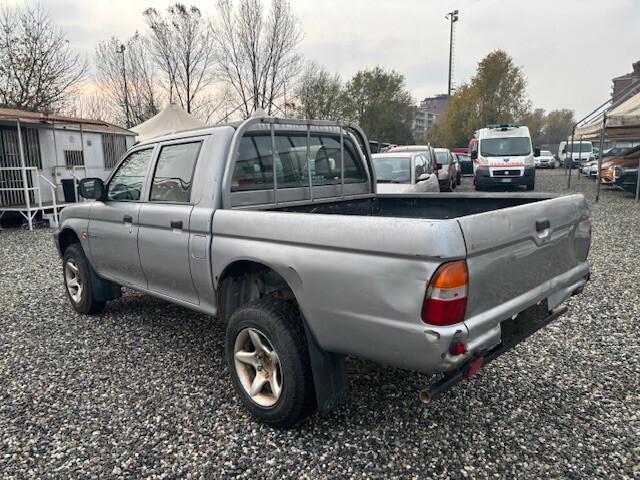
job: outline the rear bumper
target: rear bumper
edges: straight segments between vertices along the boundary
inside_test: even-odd
[[[589,278],[589,269],[586,261],[565,273],[549,280],[530,291],[467,319],[461,323],[449,326],[434,326],[423,324],[404,325],[400,328],[388,328],[379,336],[385,340],[379,345],[375,355],[356,355],[373,360],[411,370],[427,373],[451,372],[461,368],[476,354],[493,350],[503,342],[501,323],[546,300],[548,315],[552,315],[564,301],[572,295],[581,292]],[[460,355],[450,355],[449,350],[453,342],[461,342],[465,344],[467,352]],[[394,352],[401,353],[401,357],[390,358],[388,354]]]
[[[476,169],[475,176],[476,185],[480,187],[495,187],[500,186],[504,187],[510,185],[533,185],[535,182],[535,167],[533,166],[525,167],[522,176],[492,176],[490,168],[485,166],[481,166]]]

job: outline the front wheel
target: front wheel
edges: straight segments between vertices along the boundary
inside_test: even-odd
[[[526,186],[526,190],[529,191],[535,190],[534,189],[535,185],[534,184],[530,184]]]
[[[292,427],[315,411],[315,398],[313,380],[305,334],[298,310],[288,302],[269,298],[263,298],[239,307],[231,316],[227,325],[225,345],[226,358],[235,389],[246,409],[258,420],[276,427]]]
[[[83,314],[95,314],[101,312],[105,305],[105,301],[98,301],[95,299],[92,282],[91,267],[88,262],[80,245],[76,243],[70,246],[65,250],[63,258],[63,269],[64,281],[68,297],[76,311]]]

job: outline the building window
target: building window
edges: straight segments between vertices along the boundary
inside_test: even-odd
[[[113,169],[119,160],[127,150],[126,139],[126,135],[108,134],[102,134],[102,140],[103,160],[105,169],[109,170]]]
[[[84,166],[84,158],[82,150],[64,150],[65,165],[67,169],[71,169],[75,166]]]
[[[17,129],[10,127],[0,127],[0,167],[17,167],[21,166],[17,137]],[[38,137],[38,130],[34,128],[26,128],[22,127],[21,130],[23,142],[25,166],[30,167],[35,167],[42,169],[41,155]]]

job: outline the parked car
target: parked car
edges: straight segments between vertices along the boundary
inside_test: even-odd
[[[569,164],[569,159],[571,159],[571,168],[580,167],[582,163],[595,159],[593,152],[593,144],[589,141],[574,141],[573,143],[570,141],[564,141],[559,144],[558,157],[561,165],[566,168]]]
[[[141,142],[127,152],[106,181],[90,177],[79,181],[79,193],[89,201],[65,207],[55,239],[62,259],[62,277],[71,306],[81,314],[97,314],[124,286],[217,318],[225,324],[224,348],[229,374],[240,401],[257,419],[275,426],[292,426],[316,410],[327,412],[345,401],[347,388],[343,359],[347,355],[426,373],[447,372],[444,378],[419,392],[425,404],[567,311],[562,302],[583,289],[589,277],[590,222],[584,196],[507,196],[416,194],[377,195],[366,136],[357,125],[253,116],[243,122],[180,132]]]
[[[631,168],[637,167],[640,160],[640,145],[635,147],[628,149],[620,156],[609,157],[602,163],[600,173],[601,184],[614,184],[616,177],[616,167]]]
[[[462,175],[473,175],[473,162],[469,154],[458,153],[454,155],[456,156],[461,168]]]
[[[603,155],[603,159],[606,158],[611,157],[615,157],[623,155],[634,147],[614,147],[604,151]]]
[[[589,177],[593,177],[597,176],[598,164],[598,160],[592,160],[583,164],[581,168],[581,173]]]
[[[439,182],[431,163],[423,153],[411,152],[399,152],[395,153],[372,154],[373,164],[376,175],[377,193],[399,193],[422,192],[439,192]]]
[[[555,159],[552,153],[548,150],[541,150],[539,156],[534,158],[534,164],[536,168],[548,168],[555,169]]]
[[[501,187],[519,185],[524,185],[527,190],[533,190],[535,185],[535,169],[534,158],[540,154],[539,149],[533,149],[529,131],[526,126],[505,124],[501,125],[493,125],[477,130],[469,146],[471,157],[474,161],[474,184],[477,191],[489,187]]]
[[[625,167],[615,166],[614,185],[628,192],[635,193],[638,186],[637,182],[638,180],[638,164],[634,167]]]
[[[459,170],[453,155],[448,148],[434,148],[438,169],[438,176],[440,184],[440,190],[451,192],[456,188]]]
[[[422,153],[426,158],[430,160],[432,164],[432,168],[434,172],[438,173],[438,168],[433,147],[429,145],[406,145],[402,146],[392,145],[385,153],[412,152]]]

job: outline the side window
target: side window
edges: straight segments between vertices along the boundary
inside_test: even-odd
[[[151,190],[150,200],[180,203],[188,203],[190,198],[195,164],[200,150],[201,142],[196,142],[162,146],[154,173]]]
[[[431,150],[430,149],[421,154],[423,155],[425,161],[424,170],[423,174],[424,173],[429,173],[429,174],[433,173],[434,166],[435,162],[435,159],[433,159],[431,154]]]
[[[122,163],[112,178],[108,186],[107,199],[115,201],[135,201],[139,200],[150,160],[151,160],[153,148],[132,152]]]
[[[418,154],[415,158],[415,176],[417,182],[419,178],[422,174],[426,173],[426,162],[423,156]]]
[[[278,189],[301,187],[308,187],[308,163],[310,163],[313,185],[339,184],[341,180],[340,149],[339,137],[319,135],[311,135],[309,152],[311,161],[307,162],[307,140],[305,134],[280,134],[275,136],[276,150],[275,155],[277,182]],[[271,135],[250,135],[242,138],[240,144],[232,181],[232,191],[263,190],[273,188],[273,173]],[[356,183],[365,182],[367,177],[355,147],[349,138],[344,137],[344,151],[345,183]]]

